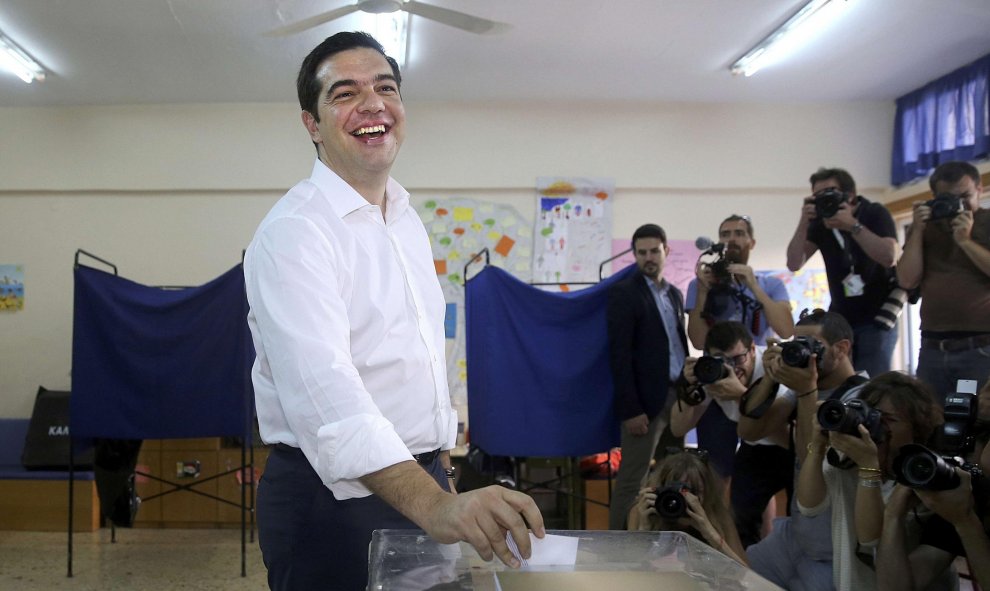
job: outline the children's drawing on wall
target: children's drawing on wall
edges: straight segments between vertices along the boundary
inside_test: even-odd
[[[819,308],[827,310],[830,304],[830,295],[826,272],[822,269],[809,269],[805,268],[793,273],[787,270],[771,271],[769,274],[778,278],[784,283],[790,297],[793,315],[796,321],[801,311],[805,309],[812,310]]]
[[[24,304],[24,270],[23,265],[4,264],[0,264],[0,311],[16,311],[23,310]]]
[[[614,179],[539,177],[537,181],[537,202],[533,249],[533,282],[541,283],[598,282],[599,264],[611,256],[612,205],[614,198]]]
[[[465,265],[486,247],[489,252],[489,263],[507,271],[522,281],[529,282],[532,278],[532,227],[514,207],[466,198],[429,199],[416,207],[430,237],[436,271],[447,303],[445,323],[447,369],[452,405],[462,423],[467,421],[467,375],[464,318],[464,281]],[[469,277],[482,270],[485,260],[481,259],[472,263],[467,271]]]

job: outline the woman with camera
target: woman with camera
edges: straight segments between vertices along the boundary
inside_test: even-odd
[[[745,553],[722,492],[724,488],[714,470],[708,465],[706,452],[699,450],[685,450],[669,454],[655,467],[649,478],[647,487],[641,490],[628,517],[628,529],[632,531],[683,531],[704,541],[717,550],[745,565]]]
[[[852,390],[841,400],[829,400],[822,403],[817,414],[807,418],[813,422],[812,439],[807,448],[807,457],[801,466],[796,491],[798,510],[807,518],[823,518],[831,509],[832,569],[834,588],[843,591],[877,589],[876,575],[870,567],[882,531],[885,500],[894,486],[894,459],[906,444],[927,442],[941,420],[941,412],[929,387],[916,379],[896,372],[888,372],[866,383],[858,392]]]

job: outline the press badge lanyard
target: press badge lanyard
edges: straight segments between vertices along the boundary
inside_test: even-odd
[[[853,297],[862,296],[865,285],[861,276],[856,272],[854,259],[852,255],[851,248],[837,228],[832,228],[832,231],[837,241],[842,248],[846,261],[849,266],[850,270],[849,274],[842,280],[843,288],[845,297]]]

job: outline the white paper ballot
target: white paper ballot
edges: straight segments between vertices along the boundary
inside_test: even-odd
[[[532,551],[531,556],[528,560],[522,558],[517,545],[510,532],[507,532],[506,539],[507,544],[512,553],[520,562],[522,566],[547,565],[575,565],[579,539],[580,538],[547,534],[544,538],[540,539],[529,533]]]

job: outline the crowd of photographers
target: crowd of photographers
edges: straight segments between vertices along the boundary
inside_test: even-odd
[[[790,590],[957,589],[956,557],[967,557],[971,574],[981,587],[990,588],[990,490],[982,469],[990,459],[986,426],[990,423],[990,213],[978,207],[982,188],[978,171],[968,163],[952,162],[939,166],[929,179],[934,198],[914,204],[912,224],[900,256],[893,219],[884,207],[857,195],[852,177],[842,169],[821,169],[810,177],[812,195],[804,199],[800,220],[787,251],[787,266],[796,272],[817,250],[823,254],[831,295],[830,310],[802,311],[795,325],[787,292],[780,282],[748,267],[749,251],[756,245],[751,218],[733,214],[719,226],[719,244],[706,246],[684,301],[688,327],[656,314],[635,319],[640,323],[659,322],[659,332],[674,341],[679,330],[704,355],[685,359],[680,374],[654,386],[640,379],[626,402],[660,394],[659,410],[643,417],[674,440],[697,428],[699,451],[657,450],[655,467],[626,466],[625,480],[639,478],[641,490],[634,503],[620,507],[630,529],[683,529]],[[916,377],[889,371],[897,338],[896,319],[906,300],[921,296],[921,353]],[[646,270],[639,250],[636,259],[651,288],[677,291],[663,280],[663,257]],[[635,363],[614,354],[620,336],[613,328],[615,312],[609,317],[613,371],[635,371]],[[785,490],[789,509],[767,528],[765,510],[772,514],[773,497]],[[629,436],[626,416],[622,416],[624,443]],[[668,252],[664,235],[659,251]]]

